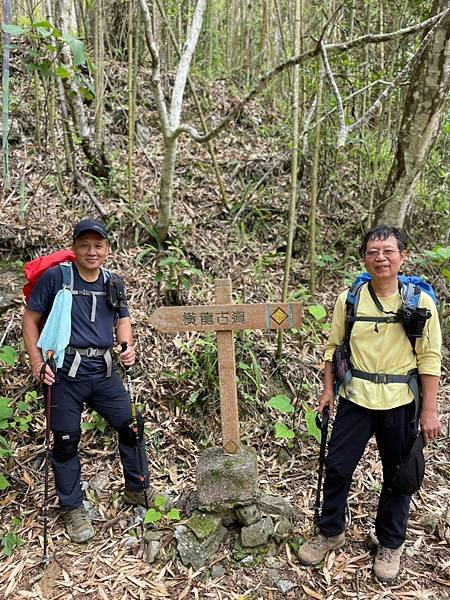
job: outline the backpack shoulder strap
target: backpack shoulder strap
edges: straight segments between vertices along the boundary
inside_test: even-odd
[[[111,276],[111,272],[103,267],[101,267],[101,271],[103,276],[103,281],[105,285],[107,281]]]
[[[347,292],[346,305],[345,332],[344,340],[349,344],[352,329],[354,324],[354,318],[357,314],[357,309],[359,302],[362,287],[368,282],[363,280],[356,280],[352,285]]]
[[[401,282],[401,294],[403,305],[410,309],[414,310],[417,309],[419,302],[421,291],[419,286],[412,282]]]
[[[68,288],[73,293],[74,278],[73,273],[72,262],[69,261],[67,262],[60,263],[60,267],[62,274],[63,284],[63,288]]]

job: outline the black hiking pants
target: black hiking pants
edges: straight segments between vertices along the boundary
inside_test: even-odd
[[[418,431],[417,421],[413,421],[414,413],[414,403],[387,410],[373,410],[362,407],[340,396],[328,449],[321,516],[318,522],[319,529],[327,537],[336,536],[345,530],[345,508],[353,474],[371,437],[374,433],[382,463],[384,477],[392,466],[399,464],[409,451]],[[387,548],[395,549],[402,545],[405,539],[411,497],[392,493],[386,490],[383,484],[379,500],[376,521],[376,534],[380,544]]]
[[[52,387],[51,426],[54,437],[54,445],[52,455],[52,464],[55,480],[56,491],[62,510],[69,510],[83,505],[83,493],[81,487],[81,466],[78,454],[78,447],[80,440],[80,421],[85,406],[94,410],[104,418],[118,433],[119,454],[122,465],[126,488],[133,491],[139,491],[148,486],[149,482],[148,462],[143,438],[137,446],[136,440],[129,427],[132,417],[129,395],[117,373],[113,371],[112,376],[86,381],[74,381],[65,374],[58,372],[55,382]],[[107,469],[105,464],[102,468],[100,455],[91,459],[98,466],[96,470]],[[144,472],[140,472],[140,461]],[[145,476],[142,482],[141,475]]]

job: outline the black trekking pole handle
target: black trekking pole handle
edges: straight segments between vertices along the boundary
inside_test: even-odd
[[[52,386],[46,385],[42,383],[43,393],[45,397],[45,413],[46,419],[45,442],[44,482],[43,522],[43,555],[41,564],[44,570],[49,562],[48,549],[48,510],[49,480],[50,444],[51,418]],[[47,358],[44,362],[41,371],[40,378],[43,383],[47,364],[55,375],[57,369],[53,351],[47,351]]]
[[[314,519],[315,524],[317,524],[320,515],[322,482],[323,476],[323,465],[324,467],[326,449],[328,432],[329,414],[329,407],[325,406],[322,411],[322,419],[317,413],[316,417],[316,424],[321,432],[321,436],[319,460],[318,479],[315,504]]]
[[[139,479],[141,480],[142,485],[144,485],[145,481],[143,464],[142,449],[140,445],[139,432],[139,425],[137,417],[137,410],[134,395],[134,389],[130,371],[130,366],[123,365],[126,373],[128,392],[130,400],[130,405],[132,421],[131,428],[135,436],[136,446],[138,458],[140,473]],[[120,345],[123,353],[127,350],[128,344],[126,341],[122,341]],[[146,510],[148,510],[148,499],[144,491],[145,503]]]

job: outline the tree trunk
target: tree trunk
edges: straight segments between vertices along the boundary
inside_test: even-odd
[[[82,149],[89,163],[89,170],[97,177],[105,179],[109,177],[110,166],[103,151],[96,146],[91,129],[88,124],[84,111],[83,102],[76,80],[72,75],[63,79],[64,91],[72,116],[73,122],[79,136]],[[68,33],[66,0],[57,0],[55,5],[57,25],[60,30],[64,33]],[[62,63],[72,72],[73,66],[71,54],[67,45],[63,44],[61,48],[60,55]]]
[[[389,174],[376,215],[376,222],[402,227],[411,213],[417,184],[428,153],[434,142],[439,130],[450,87],[450,20],[447,18],[442,26],[436,32],[433,38],[416,64],[411,74],[410,82],[405,102],[394,161]],[[448,0],[435,0],[432,14],[436,14],[448,7]]]
[[[160,245],[167,239],[171,216],[171,210],[173,193],[173,189],[177,144],[177,137],[170,137],[164,139],[164,156],[161,170],[160,191],[158,214],[156,229]]]
[[[3,31],[3,58],[2,81],[2,154],[3,176],[3,186],[4,192],[9,191],[10,186],[9,165],[9,147],[8,143],[9,131],[9,80],[10,58],[10,34]],[[10,0],[5,0],[3,15],[4,20],[2,21],[5,25],[10,23]]]

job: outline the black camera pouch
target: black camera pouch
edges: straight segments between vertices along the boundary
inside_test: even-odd
[[[425,470],[425,460],[423,450],[425,445],[422,433],[419,433],[409,453],[399,465],[394,466],[389,474],[385,483],[386,489],[392,493],[409,496],[417,492],[420,488],[423,481]]]
[[[431,317],[431,313],[428,309],[424,308],[409,309],[405,307],[402,307],[399,312],[400,320],[408,337],[415,339],[422,337],[426,321]]]
[[[334,376],[337,383],[341,384],[344,380],[346,375],[350,370],[350,356],[348,344],[344,341],[336,348],[333,354],[332,361],[332,367]]]
[[[105,286],[105,290],[107,303],[110,308],[114,310],[118,310],[127,307],[127,301],[125,288],[123,280],[118,276],[112,273],[107,280]]]

